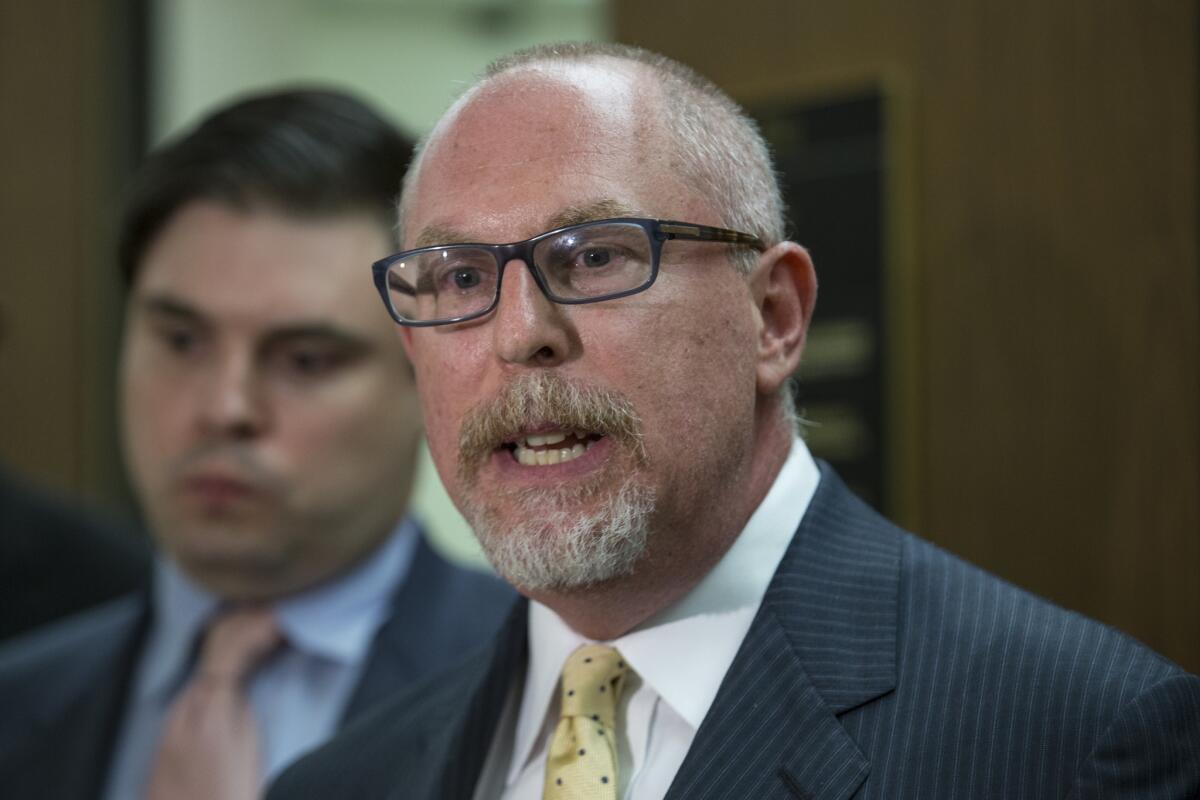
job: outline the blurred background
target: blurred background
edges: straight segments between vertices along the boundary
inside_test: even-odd
[[[842,0],[690,0],[117,0],[94,2],[0,0],[0,465],[25,480],[108,513],[134,518],[118,452],[113,388],[122,299],[113,238],[125,182],[147,149],[240,92],[286,83],[317,82],[355,90],[418,136],[492,58],[531,43],[569,39],[614,39],[678,57],[724,87],[760,120],[783,173],[794,237],[813,251],[822,290],[799,395],[811,442],[873,504],[907,527],[1020,585],[1127,631],[1195,672],[1200,670],[1200,178],[1200,9],[1188,0],[1072,4],[974,0]],[[416,505],[443,550],[455,557],[478,562],[479,553],[427,464],[418,482]]]

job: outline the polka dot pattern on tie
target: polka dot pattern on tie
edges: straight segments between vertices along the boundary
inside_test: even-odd
[[[602,645],[586,645],[573,652],[564,665],[561,682],[561,715],[547,759],[544,800],[616,800],[617,749],[616,744],[616,705],[628,669],[618,650]]]

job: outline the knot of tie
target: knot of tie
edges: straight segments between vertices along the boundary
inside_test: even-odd
[[[618,650],[602,645],[586,645],[578,649],[568,657],[562,672],[561,703],[563,717],[578,716],[594,719],[598,717],[606,726],[613,726],[616,701],[628,668]]]
[[[281,644],[282,636],[272,611],[264,608],[246,608],[224,613],[214,618],[204,635],[203,644],[195,673],[195,680],[238,688],[272,651]]]

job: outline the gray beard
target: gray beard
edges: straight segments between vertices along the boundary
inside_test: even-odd
[[[466,513],[485,554],[496,571],[513,586],[529,591],[567,590],[579,588],[631,574],[646,550],[650,520],[655,508],[655,492],[629,478],[615,495],[594,512],[585,514],[575,510],[588,492],[526,491],[518,498],[517,516],[524,520],[515,524],[502,522],[483,506],[471,504]]]

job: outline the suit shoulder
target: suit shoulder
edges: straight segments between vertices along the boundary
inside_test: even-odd
[[[108,652],[113,652],[135,628],[145,608],[139,595],[129,595],[55,622],[6,642],[0,648],[0,692],[5,692],[25,681],[35,681],[44,687],[54,677],[80,673],[88,664],[94,664]],[[87,654],[89,658],[80,658],[80,654]]]
[[[1123,632],[1041,598],[909,534],[904,534],[900,597],[898,607],[902,669],[906,662],[912,669],[936,659],[943,670],[953,667],[982,690],[1008,688],[1032,692],[1063,708],[1063,714],[1085,714],[1097,728],[1109,724],[1122,707],[1160,683],[1188,677],[1186,671]]]
[[[915,537],[905,537],[898,615],[897,691],[883,705],[894,705],[893,719],[910,726],[913,751],[928,748],[928,759],[940,758],[937,748],[950,747],[959,762],[978,765],[978,773],[996,775],[1010,788],[1025,779],[1051,788],[1058,796],[1106,796],[1117,785],[1143,787],[1148,797],[1196,797],[1200,791],[1200,764],[1193,755],[1200,750],[1200,679],[1118,630],[1061,607],[1010,584]],[[961,796],[972,796],[980,787],[971,783]]]
[[[0,750],[8,750],[27,737],[35,720],[47,721],[59,717],[82,695],[95,689],[98,677],[112,669],[131,645],[144,615],[144,607],[140,596],[129,596],[54,623],[5,643],[0,650],[0,706],[6,710],[0,717]]]
[[[843,725],[872,761],[872,781],[901,797],[911,794],[896,788],[919,783],[923,796],[1014,796],[1039,792],[1048,796],[1101,796],[1118,778],[1124,786],[1185,786],[1182,791],[1153,796],[1195,796],[1197,761],[1184,755],[1200,743],[1200,680],[1122,632],[1025,591],[897,527],[843,494],[826,500],[809,535],[813,542],[790,562],[795,609],[825,608],[823,643],[833,643],[808,662],[811,676],[835,687],[846,681],[845,653],[870,655],[861,675],[875,680],[880,691],[864,702],[860,691],[842,713]],[[803,593],[803,576],[812,575],[831,591]],[[819,672],[831,653],[838,655],[836,679]]]

